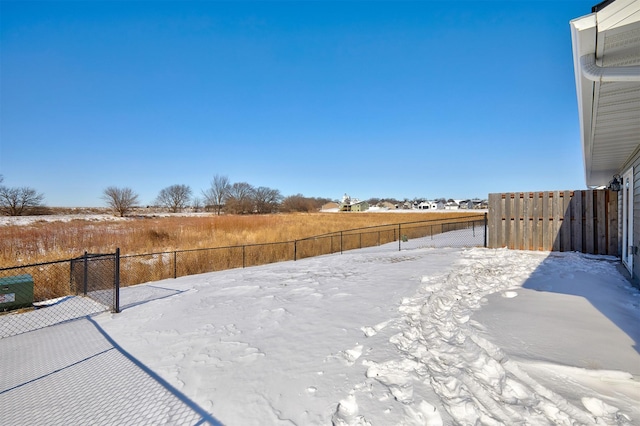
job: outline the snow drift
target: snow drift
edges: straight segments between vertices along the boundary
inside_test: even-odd
[[[377,247],[348,253],[161,281],[124,289],[121,297],[122,313],[93,316],[95,326],[152,378],[212,416],[207,421],[233,425],[264,424],[406,425],[479,424],[598,424],[619,425],[640,423],[640,364],[639,345],[640,295],[618,272],[615,259],[574,253],[549,253],[480,249],[426,248],[398,251]],[[0,340],[0,354],[6,366],[26,370],[15,344],[36,344],[30,333]],[[0,416],[29,420],[29,414],[14,397],[16,384],[3,384],[0,394]],[[36,382],[29,382],[30,398],[37,398],[39,409],[46,411],[57,402]],[[118,384],[131,395],[145,395],[150,386],[132,376]],[[92,388],[81,378],[60,383],[61,389],[69,385]],[[83,358],[70,364],[66,374],[88,363]],[[152,423],[181,423],[167,416],[155,418]],[[64,413],[48,418],[53,423],[65,423]],[[61,334],[64,326],[41,330]],[[97,410],[129,410],[115,405]]]

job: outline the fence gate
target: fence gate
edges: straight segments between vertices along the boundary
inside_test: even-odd
[[[90,254],[85,252],[84,256],[71,260],[70,265],[71,270],[70,274],[71,292],[80,295],[91,298],[93,300],[110,308],[114,312],[119,312],[119,289],[120,279],[119,262],[120,256],[118,248],[115,253],[103,254]]]

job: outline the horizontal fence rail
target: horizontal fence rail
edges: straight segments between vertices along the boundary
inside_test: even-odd
[[[487,246],[487,214],[470,216],[377,226],[346,230],[290,241],[161,252],[142,254],[121,255],[118,249],[115,254],[84,255],[78,258],[37,264],[0,268],[0,282],[7,281],[5,294],[0,293],[0,338],[6,337],[108,310],[119,312],[119,287],[203,273],[268,264],[379,246],[384,250],[397,250],[433,247],[460,247]],[[12,281],[24,281],[27,275],[31,281],[30,286],[18,283],[32,292],[20,309],[16,309],[15,303],[3,304],[7,299],[19,298]],[[15,312],[29,315],[32,319],[27,326],[21,315],[17,322]]]
[[[577,190],[570,191],[499,193],[489,194],[489,248],[507,247],[511,249],[542,251],[575,251],[584,253],[619,256],[618,227],[618,193],[610,190]]]

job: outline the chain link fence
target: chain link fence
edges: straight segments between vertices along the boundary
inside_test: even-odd
[[[60,261],[18,266],[0,269],[0,339],[109,310],[119,312],[119,252],[109,254],[87,254],[79,258]]]
[[[402,250],[433,247],[486,247],[487,223],[486,216],[473,215],[473,216],[403,223],[399,224],[368,227],[337,232],[295,241],[296,247],[296,255],[293,260],[325,254],[338,253],[345,251],[379,246],[394,249]],[[393,245],[395,241],[397,246]]]
[[[108,254],[89,254],[73,259],[0,269],[0,338],[17,334],[108,310],[119,312],[119,287],[222,270],[255,266],[379,246],[381,250],[402,250],[426,247],[449,247],[486,246],[487,214],[453,218],[376,226],[340,231],[292,241],[164,252],[121,256],[119,252]],[[14,313],[22,313],[18,319]]]
[[[370,227],[336,232],[293,241],[121,256],[119,250],[111,254],[89,254],[73,259],[0,269],[0,356],[5,366],[0,378],[0,416],[6,424],[163,424],[220,425],[219,421],[114,342],[91,316],[109,310],[116,312],[120,310],[119,287],[201,273],[252,266],[374,247],[380,250],[405,250],[428,247],[486,246],[486,218],[471,217]],[[138,297],[134,287],[124,307],[145,303],[149,295]],[[157,287],[153,298],[169,297],[177,291]]]
[[[378,246],[384,249],[399,250],[426,247],[457,247],[486,246],[486,216],[474,215],[463,217],[367,227],[335,232],[292,241],[165,252],[122,256],[120,260],[121,274],[121,285],[126,286],[165,279],[229,269],[247,267],[336,253],[352,250]],[[396,241],[398,246],[391,245]]]

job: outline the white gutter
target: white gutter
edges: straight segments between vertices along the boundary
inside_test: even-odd
[[[623,66],[601,67],[596,64],[595,53],[590,53],[580,57],[580,64],[582,76],[591,81],[598,82],[640,82],[640,66]]]

